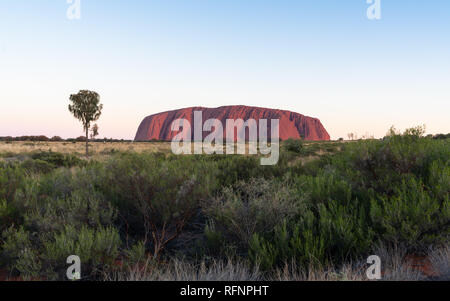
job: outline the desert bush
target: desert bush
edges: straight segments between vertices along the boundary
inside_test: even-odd
[[[262,174],[257,170],[260,170],[260,164],[257,158],[253,157],[235,156],[226,157],[224,158],[217,156],[218,164],[217,168],[221,171],[218,175],[218,181],[221,187],[224,187],[232,185],[240,181],[254,177],[260,176]]]
[[[368,215],[364,206],[358,203],[346,204],[342,204],[342,202],[333,200],[326,204],[320,204],[318,208],[319,219],[318,232],[316,235],[323,238],[325,242],[326,252],[331,261],[342,262],[348,259],[356,258],[362,254],[366,253],[370,248],[373,241],[373,231],[368,220]]]
[[[441,201],[433,197],[425,190],[422,182],[411,178],[404,180],[400,186],[394,189],[394,195],[391,197],[386,197],[380,196],[380,200],[372,200],[371,211],[371,217],[374,224],[377,228],[378,235],[381,236],[382,240],[396,245],[400,244],[406,246],[409,251],[417,251],[423,249],[427,246],[444,243],[450,233],[449,222],[450,224],[450,203],[447,195],[445,200]]]
[[[421,138],[419,129],[407,130],[402,136],[393,132],[382,141],[371,140],[348,144],[345,147],[343,152],[333,157],[332,164],[351,183],[354,188],[364,190],[373,189],[378,193],[388,195],[392,194],[395,187],[400,185],[405,175],[411,174],[418,178],[425,180],[428,176],[433,162],[440,162],[448,166],[448,159],[450,156],[450,143],[446,140],[434,140],[427,138]]]
[[[303,143],[303,141],[299,139],[294,139],[290,138],[283,143],[286,150],[292,152],[299,154],[301,154],[304,148]]]
[[[437,160],[430,164],[430,167],[428,177],[424,179],[425,184],[430,190],[432,194],[432,197],[442,202],[448,202],[450,191],[450,162],[448,161],[445,163],[439,160]]]
[[[310,201],[314,204],[318,204],[322,203],[325,204],[332,200],[340,201],[344,204],[349,204],[354,197],[351,185],[345,180],[339,177],[336,173],[330,172],[324,172],[315,176],[301,175],[295,179],[296,187],[299,191],[304,191],[309,197]]]
[[[16,164],[8,164],[0,167],[0,231],[2,231],[14,224],[20,223],[21,213],[21,207],[15,200],[15,196],[17,191],[21,189],[24,185],[26,177],[25,171]]]
[[[151,246],[153,255],[158,257],[167,244],[177,238],[198,212],[200,201],[207,198],[214,188],[215,180],[213,174],[215,170],[210,164],[202,160],[191,157],[173,158],[166,158],[160,155],[143,155],[123,154],[106,164],[104,181],[102,184],[105,194],[118,207],[123,224],[121,225],[128,234],[137,235]]]
[[[49,173],[54,170],[56,166],[46,161],[41,160],[39,159],[35,160],[31,159],[28,159],[21,164],[22,168],[28,172],[30,174],[40,174],[40,173],[44,174]]]
[[[316,155],[318,153],[322,151],[325,146],[323,143],[317,142],[312,142],[311,144],[307,145],[306,144],[302,153],[303,155],[308,156]]]
[[[25,215],[25,224],[31,229],[41,231],[57,231],[68,224],[75,226],[78,229],[85,225],[96,228],[102,226],[112,224],[116,215],[115,211],[110,204],[94,196],[86,197],[85,193],[79,192],[74,192],[71,196],[66,199],[59,199],[45,198],[36,202],[32,203],[27,206],[27,212]]]
[[[91,173],[86,169],[78,170],[73,172],[69,170],[63,169],[48,175],[44,175],[39,178],[28,181],[22,190],[18,191],[16,195],[16,202],[23,208],[22,212],[25,226],[29,229],[37,232],[50,233],[54,231],[61,231],[67,225],[71,225],[80,230],[84,225],[96,228],[96,227],[112,225],[116,217],[117,213],[113,207],[100,192],[96,191],[94,184],[94,178],[96,178],[96,174]]]
[[[40,152],[32,154],[32,159],[46,162],[56,167],[68,167],[79,166],[83,165],[84,161],[77,157],[77,156],[69,154],[65,154],[49,151],[51,152]]]
[[[110,227],[94,229],[84,226],[79,230],[72,226],[68,226],[61,232],[56,234],[51,238],[43,242],[42,261],[43,267],[47,276],[51,275],[56,279],[63,279],[67,268],[66,260],[69,255],[79,255],[82,265],[81,275],[88,278],[113,269],[115,261],[118,257],[119,253],[119,248],[121,243],[119,235],[116,229]]]
[[[112,237],[116,230],[108,227],[113,224],[116,214],[115,210],[93,186],[92,175],[86,169],[71,171],[67,169],[61,169],[52,173],[35,178],[31,178],[24,182],[20,190],[16,191],[14,201],[15,207],[19,208],[21,228],[10,228],[3,231],[3,241],[1,248],[5,264],[11,273],[16,273],[22,277],[29,278],[45,277],[47,279],[65,279],[64,273],[66,266],[65,259],[70,255],[83,255],[82,250],[100,255],[85,256],[86,272],[88,276],[97,266],[110,264],[105,254],[109,252],[113,258],[116,254],[114,250],[106,248],[108,241],[117,241],[116,237]],[[77,246],[76,242],[81,246],[77,249],[69,249],[72,245]],[[96,245],[88,249],[89,243]]]
[[[12,158],[16,156],[17,154],[13,152],[8,151],[4,152],[6,151],[2,151],[1,153],[0,151],[0,158]],[[9,142],[5,142],[6,145]]]
[[[18,254],[18,258],[13,267],[19,272],[23,279],[27,280],[40,279],[46,279],[41,277],[43,276],[40,272],[42,268],[42,265],[38,255],[37,251],[30,248],[26,248],[20,250]]]
[[[3,243],[2,246],[2,261],[7,262],[18,258],[19,251],[33,247],[29,236],[29,232],[25,231],[23,227],[16,228],[12,226],[2,232]]]
[[[325,151],[331,153],[335,153],[338,149],[338,145],[334,144],[328,144],[327,146],[326,144]]]
[[[324,251],[322,241],[313,239],[311,229],[303,232],[303,227],[298,223],[294,223],[288,224],[285,220],[282,225],[277,225],[270,235],[255,233],[252,238],[249,245],[249,258],[251,262],[261,267],[262,271],[267,271],[272,270],[287,261],[296,260],[297,265],[303,265],[305,261],[316,260],[321,261],[324,255]],[[312,251],[312,253],[307,253],[304,251]],[[309,222],[313,221],[310,218]],[[313,226],[311,222],[309,225]]]
[[[344,206],[335,201],[330,201],[327,205],[321,204],[302,213],[297,221],[289,223],[285,222],[275,228],[274,232],[269,235],[254,234],[250,245],[249,256],[251,261],[258,264],[264,270],[271,270],[293,260],[304,269],[329,265],[333,263],[341,263],[347,260],[356,258],[369,250],[372,242],[372,233],[366,222],[365,211],[353,206]]]
[[[17,228],[11,227],[2,233],[4,240],[2,247],[1,261],[3,264],[8,263],[11,271],[17,270],[25,279],[38,278],[41,267],[41,263],[37,253],[33,248],[29,232],[25,231],[23,227]]]
[[[74,227],[70,225],[66,225],[62,231],[56,231],[48,233],[28,232],[22,226],[18,229],[14,228],[9,228],[3,232],[3,238],[1,262],[6,265],[12,275],[16,274],[26,279],[39,279],[56,280],[65,279],[65,275],[67,267],[66,261],[68,256],[75,255],[80,256],[82,264],[82,275],[87,279],[92,279],[104,271],[113,269],[115,261],[118,257],[119,253],[119,248],[121,243],[119,235],[116,229],[110,227],[106,228],[102,227],[95,229],[84,226],[78,230]]]
[[[302,175],[295,178],[294,183],[296,193],[306,195],[306,207],[298,213],[294,222],[285,222],[276,226],[274,231],[264,236],[257,232],[252,238],[249,251],[251,261],[256,262],[265,270],[269,270],[293,260],[303,267],[326,265],[332,262],[339,263],[348,258],[356,258],[369,249],[373,239],[371,225],[368,221],[369,202],[360,202],[352,192],[350,184],[340,178],[332,171],[327,171],[315,176]]]
[[[227,187],[214,199],[203,204],[203,210],[210,221],[211,225],[214,225],[214,231],[219,232],[215,236],[223,237],[241,247],[247,248],[252,238],[255,233],[266,234],[273,231],[276,225],[285,220],[291,220],[305,207],[303,195],[297,194],[293,194],[293,190],[286,184],[272,180],[260,179],[252,179],[247,182],[240,182],[231,187]],[[215,238],[210,228],[208,234],[211,238]]]
[[[218,175],[217,173],[218,190],[220,191],[223,187],[227,187],[235,184],[239,182],[248,180],[252,178],[264,178],[266,179],[283,177],[288,167],[288,155],[281,153],[278,164],[273,166],[261,166],[260,162],[260,158],[253,156],[210,156],[209,160],[217,163]]]
[[[0,198],[8,201],[9,202],[13,201],[16,191],[22,187],[25,180],[26,175],[24,172],[24,170],[15,164],[6,164],[2,166],[0,164]]]
[[[143,241],[138,241],[137,243],[133,245],[130,249],[126,250],[125,251],[125,255],[127,259],[126,263],[127,267],[137,267],[137,266],[145,264],[149,258],[146,254],[146,249],[145,242]]]

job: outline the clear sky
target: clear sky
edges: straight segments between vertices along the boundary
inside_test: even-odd
[[[366,16],[367,0],[169,0],[81,0],[81,20],[67,20],[67,0],[0,0],[0,136],[39,135],[73,137],[83,135],[81,124],[71,116],[67,109],[69,95],[83,89],[94,90],[101,94],[104,111],[99,123],[100,137],[133,138],[140,122],[145,116],[164,111],[192,106],[248,105],[290,110],[320,119],[333,138],[347,137],[347,133],[368,134],[382,137],[392,124],[401,129],[426,123],[429,133],[450,132],[450,0],[381,0],[382,20],[369,20]]]

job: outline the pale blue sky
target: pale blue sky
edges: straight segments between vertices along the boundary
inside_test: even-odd
[[[333,138],[346,137],[349,132],[382,136],[392,124],[401,129],[425,123],[430,133],[450,132],[450,0],[382,0],[382,20],[372,22],[366,18],[366,0],[296,0],[160,0],[156,1],[81,0],[81,19],[71,21],[66,18],[67,0],[0,0],[0,136],[41,134],[71,137],[82,135],[82,128],[67,110],[69,95],[81,89],[92,89],[101,94],[105,109],[100,122],[100,137],[133,138],[140,122],[145,116],[163,111],[192,106],[250,105],[291,110],[320,119]]]

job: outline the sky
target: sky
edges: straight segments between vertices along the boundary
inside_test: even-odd
[[[101,137],[133,139],[143,117],[160,112],[194,106],[215,107],[226,105],[246,105],[288,110],[319,118],[333,139],[347,138],[347,133],[383,137],[392,125],[402,129],[425,124],[430,134],[450,132],[450,0],[381,0],[381,20],[370,20],[367,16],[368,5],[365,0],[130,0],[81,0],[80,19],[69,20],[67,11],[71,5],[65,0],[0,0],[0,136],[43,135],[67,138],[83,135],[82,125],[67,110],[70,95],[86,89],[98,92],[104,105],[103,113],[98,123]]]

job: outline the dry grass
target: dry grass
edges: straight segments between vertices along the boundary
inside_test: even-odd
[[[110,281],[255,281],[262,280],[262,276],[258,269],[249,269],[246,265],[229,261],[227,263],[215,261],[207,266],[204,262],[197,265],[176,259],[173,259],[171,262],[161,267],[156,268],[147,263],[145,267],[136,267],[124,272],[105,276],[105,280]]]
[[[0,160],[7,158],[12,159],[29,155],[36,152],[47,152],[49,151],[62,153],[79,155],[82,158],[85,154],[85,142],[30,142],[14,141],[12,142],[0,142]],[[171,142],[89,142],[89,148],[90,158],[101,160],[116,152],[156,153],[154,152],[171,153]],[[249,155],[249,144],[245,143],[245,153]],[[194,153],[194,143],[192,143],[191,148],[192,153]],[[225,144],[223,148],[223,153],[227,154]],[[238,146],[234,144],[235,152],[236,154]]]
[[[18,142],[0,142],[0,157],[13,157],[19,155],[29,154],[35,152],[49,151],[72,154],[78,154],[81,156],[85,154],[85,142]],[[107,156],[118,151],[130,151],[139,153],[150,152],[169,152],[171,149],[169,142],[107,142],[105,143],[101,142],[89,143],[90,148],[89,149],[92,157],[97,158]]]
[[[450,281],[450,246],[448,245],[445,246],[441,248],[432,250],[429,255],[429,259],[431,263],[433,270],[437,272],[438,276],[437,275],[437,280],[448,281]]]
[[[42,142],[20,141],[5,142],[1,140],[0,145],[0,154],[21,154],[42,151],[49,151],[65,153],[78,154],[83,155],[85,152],[85,142]],[[125,151],[135,151],[139,153],[144,152],[166,152],[171,151],[171,142],[89,142],[90,150],[94,155],[108,152],[112,150]],[[305,147],[309,147],[315,145],[323,143],[325,145],[329,144],[332,145],[338,142],[317,142],[313,143],[309,142],[305,142]],[[316,156],[319,156],[330,153],[321,149],[318,149]],[[249,150],[249,143],[245,143],[246,154]],[[341,147],[336,147],[337,151],[341,150]],[[225,145],[224,147],[224,154],[225,152]]]
[[[20,141],[6,142],[0,141],[0,161],[5,160],[22,160],[31,154],[37,152],[46,152],[50,151],[68,154],[74,154],[83,158],[85,154],[85,142],[69,142],[65,141],[61,142],[42,142]],[[90,142],[89,145],[90,158],[97,160],[102,160],[107,158],[112,154],[116,152],[156,153],[154,152],[171,153],[171,142]],[[300,163],[303,164],[317,159],[329,152],[319,148],[314,154],[306,155],[299,155],[292,159],[291,165]],[[328,142],[305,142],[305,147],[313,147],[317,148],[317,144],[322,146],[343,144],[341,142]],[[249,155],[249,143],[245,144],[245,153]],[[227,154],[225,144],[223,148],[223,153]],[[194,143],[192,143],[191,151],[194,153]],[[233,144],[236,154],[238,146]],[[340,151],[342,147],[338,146],[335,151]],[[258,155],[260,153],[258,148]]]
[[[337,269],[332,267],[326,268],[312,268],[305,270],[300,269],[294,264],[287,264],[281,269],[277,270],[274,274],[269,277],[269,280],[278,281],[363,281],[367,280],[364,273],[366,267],[362,265],[360,266],[356,264],[354,265],[350,264],[346,264]]]
[[[368,281],[366,274],[367,265],[364,261],[347,263],[337,268],[331,267],[300,269],[295,263],[287,264],[282,268],[270,273],[263,273],[257,268],[252,268],[244,263],[234,262],[230,260],[226,262],[214,261],[209,264],[202,263],[196,264],[174,259],[168,263],[157,266],[147,263],[144,267],[134,268],[122,271],[112,275],[105,275],[105,280],[110,281]],[[374,253],[380,256],[382,264],[382,281],[412,281],[435,280],[450,280],[450,247],[448,246],[430,251],[429,258],[433,268],[437,272],[437,276],[431,277],[423,274],[420,269],[415,268],[405,260],[406,253],[402,247],[392,248],[383,246],[376,248]]]
[[[362,263],[346,264],[338,268],[329,267],[306,270],[299,269],[295,264],[289,265],[270,274],[263,273],[256,268],[251,268],[244,264],[240,263],[226,262],[214,262],[208,265],[201,263],[197,265],[179,260],[175,260],[164,267],[154,268],[150,267],[144,268],[134,268],[112,275],[105,276],[105,280],[110,281],[369,281],[365,274],[367,266]],[[418,281],[427,279],[421,273],[412,269],[387,266],[383,274],[382,281]]]
[[[413,267],[409,261],[408,263],[405,259],[407,255],[406,249],[400,246],[394,247],[383,246],[379,246],[375,249],[374,253],[380,257],[382,265],[383,280],[388,281],[416,281],[425,280],[426,278],[419,269]]]

